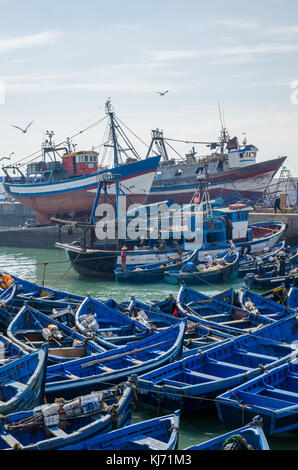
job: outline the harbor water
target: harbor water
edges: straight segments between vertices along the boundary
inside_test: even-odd
[[[59,290],[63,290],[82,295],[88,294],[105,300],[112,298],[118,301],[129,300],[131,294],[138,299],[143,301],[156,299],[162,300],[171,294],[175,295],[179,291],[179,286],[173,286],[164,282],[149,284],[129,284],[81,277],[71,268],[64,252],[59,250],[23,249],[1,247],[0,256],[0,269],[30,281],[40,283],[44,277],[46,286]],[[180,428],[179,449],[203,442],[226,432],[232,429],[219,422],[215,408],[213,411],[188,415],[183,413]],[[271,450],[298,450],[298,442],[297,435],[285,433],[268,438]],[[133,417],[133,423],[156,417],[157,410],[138,404]],[[208,285],[198,287],[203,292],[209,295],[213,295],[226,289],[232,285],[228,283],[214,286]],[[233,282],[233,288],[240,289],[243,284],[242,279]],[[44,269],[44,261],[48,263]]]

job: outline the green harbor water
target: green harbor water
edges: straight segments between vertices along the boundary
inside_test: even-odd
[[[156,299],[162,300],[171,293],[176,294],[180,288],[165,283],[143,284],[119,284],[115,282],[81,277],[70,268],[65,252],[58,250],[26,249],[5,248],[0,249],[0,269],[32,282],[41,282],[43,278],[44,262],[49,262],[45,269],[45,285],[58,290],[63,290],[82,295],[90,294],[105,300],[111,297],[118,301],[128,300],[132,294],[139,300]],[[207,412],[182,416],[180,427],[179,449],[200,443],[224,433],[232,429],[219,422],[215,409]],[[298,442],[297,435],[285,433],[268,438],[271,450],[298,450]],[[156,417],[156,410],[138,404],[133,417],[133,422],[136,422]],[[227,283],[214,286],[200,286],[201,291],[211,295],[218,293],[232,285]],[[240,288],[243,284],[243,280],[237,280],[232,284],[235,289]]]

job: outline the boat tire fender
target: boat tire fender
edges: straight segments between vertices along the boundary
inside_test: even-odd
[[[247,244],[246,244],[242,246],[241,251],[241,256],[245,255],[246,254],[250,254],[251,252],[251,245]]]

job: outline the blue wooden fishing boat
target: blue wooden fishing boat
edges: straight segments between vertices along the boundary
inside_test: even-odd
[[[73,397],[91,390],[98,390],[103,388],[108,383],[118,383],[124,380],[131,374],[141,374],[152,369],[171,362],[181,357],[185,328],[185,321],[180,323],[161,332],[143,339],[137,342],[132,342],[125,346],[86,358],[71,361],[51,366],[48,368],[46,388],[46,394],[49,399],[54,399],[58,396],[69,397]]]
[[[0,419],[0,450],[21,450],[51,450],[64,449],[66,445],[75,448],[79,448],[81,441],[89,440],[94,436],[103,433],[108,433],[112,430],[130,424],[134,399],[131,384],[120,384],[120,386],[106,389],[100,392],[93,392],[84,396],[79,396],[70,401],[61,399],[53,403],[37,407],[29,411],[22,411],[11,414],[4,419]]]
[[[285,240],[281,241],[270,248],[269,247],[265,247],[262,251],[256,252],[255,252],[253,256],[258,258],[265,262],[270,258],[285,249]],[[239,263],[239,271],[241,268],[245,268],[250,266],[254,266],[254,260],[253,262],[249,259],[248,254],[243,255],[245,256],[241,256]]]
[[[166,271],[164,277],[166,282],[173,284],[184,284],[188,285],[201,284],[214,284],[220,282],[230,281],[236,278],[238,274],[239,260],[239,251],[233,254],[229,253],[223,257],[214,259],[210,264],[198,264],[197,266],[193,266],[190,272],[188,270],[188,263],[180,270],[176,270]]]
[[[254,450],[270,450],[269,445],[263,430],[261,420],[259,416],[255,416],[252,422],[242,427],[197,445],[191,446],[184,449],[185,451],[204,450]]]
[[[131,341],[136,341],[145,337],[151,334],[151,329],[146,325],[121,312],[117,309],[111,307],[102,301],[96,300],[88,296],[80,305],[77,309],[75,316],[75,321],[77,329],[85,336],[96,340],[100,337],[101,343],[107,349],[111,349],[117,346],[124,345]]]
[[[198,317],[201,324],[216,330],[220,330],[233,335],[239,335],[255,331],[267,324],[274,322],[271,318],[254,313],[219,301],[193,289],[187,286],[181,286],[177,298],[177,305],[180,311],[186,315],[190,314]]]
[[[248,274],[258,274],[260,266],[258,263],[258,259],[262,259],[262,257],[257,257],[253,262],[249,262],[245,265],[239,266],[238,277],[244,277]],[[284,254],[285,258],[285,266],[287,270],[289,270],[298,263],[298,250],[297,246],[290,248],[288,252]],[[263,263],[261,264],[262,272],[265,273],[269,273],[273,271],[279,257],[278,253],[284,250],[279,249],[277,253],[273,255],[268,258],[263,259]]]
[[[14,304],[14,302],[16,294],[16,287],[15,285],[11,285],[10,287],[4,290],[0,293],[0,332],[1,330],[4,334],[5,333],[10,322],[14,315],[13,311],[11,309]]]
[[[285,276],[263,277],[258,276],[260,275],[251,274],[247,274],[245,278],[244,277],[245,284],[249,289],[266,290],[273,289],[282,285],[286,288],[290,288],[292,286],[298,287],[298,273],[297,271],[293,274],[286,274]]]
[[[137,451],[141,450],[162,451],[176,450],[178,444],[180,417],[180,412],[176,411],[174,414],[160,417],[130,425],[105,434],[101,434],[89,439],[82,441],[77,446],[67,446],[62,450],[112,450],[117,451],[122,450]]]
[[[265,433],[269,435],[277,433],[297,431],[298,427],[298,367],[297,360],[276,368],[258,378],[249,381],[217,397],[216,402],[217,409],[220,420],[231,425],[239,425],[243,420],[248,421],[257,413],[261,416]]]
[[[5,365],[0,368],[0,381],[1,385],[0,392],[0,415],[7,415],[22,410],[28,410],[43,403],[44,397],[46,369],[47,363],[47,347],[46,346],[31,354],[25,355]]]
[[[298,307],[298,289],[294,287],[291,287],[289,290],[287,298],[287,307],[289,307],[291,309],[296,310]]]
[[[21,357],[29,353],[26,352],[26,351],[9,339],[9,338],[2,334],[0,334],[0,367]]]
[[[180,262],[170,260],[166,262],[142,265],[132,265],[128,266],[126,272],[121,268],[115,268],[114,273],[115,279],[120,282],[132,282],[145,283],[159,281],[164,279],[165,272],[183,269],[188,263],[192,262],[196,262],[198,257],[198,250],[194,250],[193,252],[188,253],[182,258]]]
[[[279,342],[295,345],[298,339],[298,319],[297,314],[293,314],[295,315],[290,315],[278,321],[265,326],[261,329],[255,332],[254,335],[259,337],[266,338],[270,340],[275,342]]]
[[[294,350],[292,346],[274,342],[252,335],[245,335],[229,342],[216,346],[204,352],[187,357],[139,376],[137,386],[139,400],[147,404],[168,409],[178,408],[182,410],[191,411],[209,407],[214,405],[214,398],[221,393],[284,363],[290,359]]]
[[[94,342],[54,319],[47,316],[30,307],[25,305],[13,319],[10,324],[7,330],[7,334],[9,338],[27,352],[33,352],[47,342],[49,345],[48,359],[50,363],[55,363],[63,361],[68,361],[75,358],[88,356],[105,351],[104,347],[100,345],[101,339],[97,339],[97,343]]]
[[[76,308],[76,306],[84,300],[83,296],[78,295],[52,289],[48,287],[36,284],[13,275],[14,283],[13,285],[16,286],[16,295],[14,301],[14,314],[23,306],[25,301],[30,306],[46,314],[52,314],[54,309],[59,310],[64,310],[70,307]]]
[[[243,287],[240,292],[239,299],[241,304],[243,308],[247,310],[270,318],[278,321],[286,316],[294,313],[294,310],[290,309],[283,305],[277,303],[249,290]]]
[[[160,331],[181,321],[185,316],[179,314],[178,310],[175,307],[176,302],[174,298],[169,297],[167,300],[168,304],[168,309],[166,309],[166,300],[162,304],[164,309],[173,312],[171,313],[166,313],[157,308],[153,304],[149,305],[137,300],[132,296],[131,302],[123,302],[118,306],[125,309],[128,314],[149,326],[154,332]],[[189,314],[186,318],[187,320],[185,334],[183,353],[183,357],[199,351],[205,350],[222,341],[226,341],[232,338],[232,335],[201,325],[198,317]]]

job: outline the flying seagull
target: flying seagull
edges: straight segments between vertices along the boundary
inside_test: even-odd
[[[167,91],[161,92],[157,91],[157,94],[158,92],[160,96],[164,96],[167,92],[168,93],[169,90],[165,90]]]
[[[29,128],[29,126],[35,121],[32,121],[32,123],[31,121],[25,129],[23,129],[17,126],[13,125],[11,126],[14,127],[20,130],[24,133],[26,133],[28,128]]]
[[[13,151],[9,156],[0,158],[0,162],[1,161],[5,159],[10,160],[11,156],[15,153]]]

